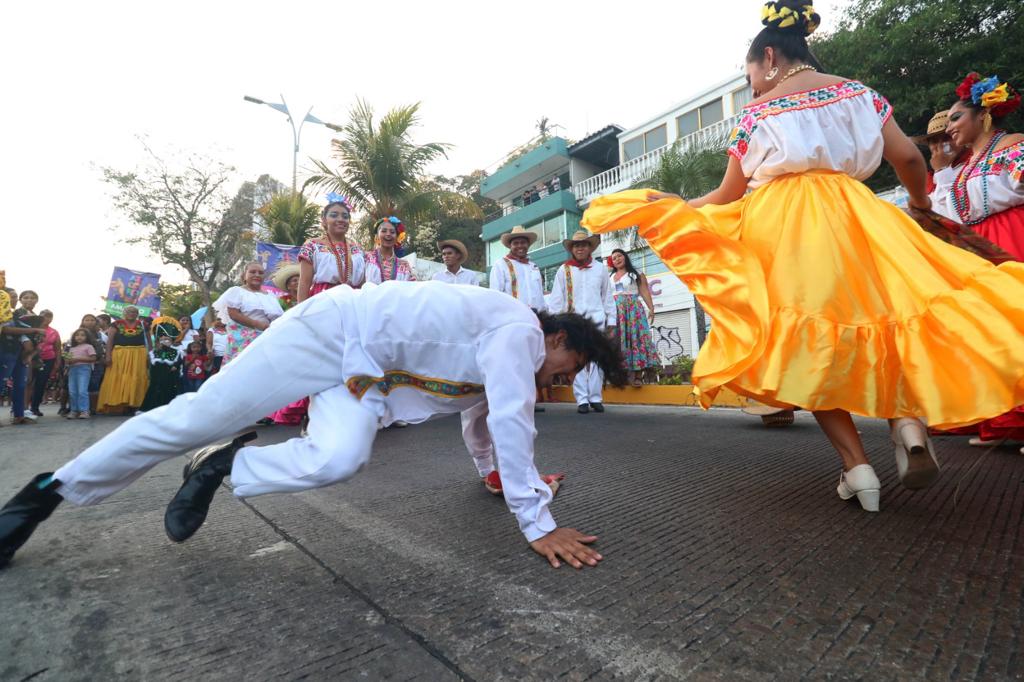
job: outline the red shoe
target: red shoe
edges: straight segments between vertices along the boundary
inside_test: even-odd
[[[503,495],[503,489],[501,479],[498,471],[491,471],[483,480],[486,489],[493,495]],[[539,477],[551,488],[553,495],[557,493],[560,488],[560,481],[564,480],[566,474],[561,473],[557,474],[544,474]]]

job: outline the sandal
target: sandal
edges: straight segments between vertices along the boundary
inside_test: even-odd
[[[483,480],[485,488],[493,495],[503,495],[503,488],[499,473],[498,471],[491,471]],[[551,488],[553,495],[557,493],[560,488],[560,482],[566,477],[563,472],[558,474],[544,474],[539,477]]]

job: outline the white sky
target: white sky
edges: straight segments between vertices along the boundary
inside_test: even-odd
[[[749,41],[759,29],[760,0],[638,0],[614,3],[576,0],[496,2],[358,2],[181,0],[171,3],[135,2],[18,2],[5,5],[0,57],[4,67],[0,131],[0,181],[5,205],[0,260],[11,287],[35,289],[63,335],[76,327],[82,313],[99,311],[113,265],[162,273],[166,281],[184,282],[186,277],[139,247],[124,246],[110,228],[124,221],[111,207],[109,191],[100,179],[99,166],[130,170],[145,160],[137,136],[145,134],[156,151],[201,151],[238,168],[238,182],[266,173],[291,184],[291,131],[283,114],[242,100],[243,94],[277,102],[282,92],[298,117],[311,105],[319,119],[343,124],[357,95],[368,99],[379,113],[398,104],[422,101],[418,142],[441,141],[456,145],[448,160],[438,163],[432,172],[454,175],[489,166],[535,134],[534,123],[543,115],[576,140],[612,122],[629,128],[740,69]],[[299,183],[305,158],[327,158],[331,131],[309,124],[303,129]],[[827,31],[844,0],[817,0]]]

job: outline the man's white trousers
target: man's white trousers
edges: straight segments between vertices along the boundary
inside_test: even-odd
[[[591,362],[576,374],[573,384],[573,393],[578,405],[602,402],[603,373],[595,363]]]
[[[180,395],[167,405],[133,418],[55,472],[54,477],[62,483],[57,492],[75,504],[94,504],[127,486],[158,463],[219,440],[226,439],[274,411],[305,396],[311,396],[308,436],[262,447],[243,447],[235,457],[230,480],[236,496],[244,497],[276,492],[295,492],[327,485],[350,477],[368,460],[382,409],[375,391],[368,391],[362,400],[355,398],[343,383],[342,364],[345,337],[341,312],[329,296],[322,294],[288,312],[196,392]]]

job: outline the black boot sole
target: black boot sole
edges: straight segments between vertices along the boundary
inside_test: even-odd
[[[204,523],[213,499],[225,476],[230,473],[230,464],[236,452],[248,442],[254,440],[258,435],[254,432],[248,432],[221,446],[211,446],[202,450],[193,457],[183,470],[183,483],[166,508],[164,520],[165,533],[170,540],[176,543],[184,542],[197,532]]]

